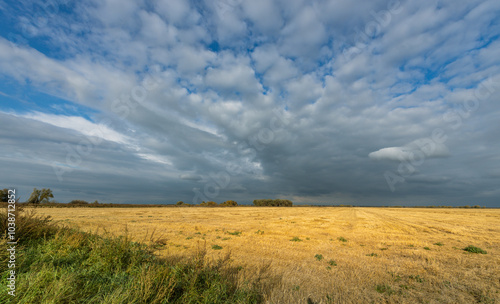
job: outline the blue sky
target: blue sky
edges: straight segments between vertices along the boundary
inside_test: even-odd
[[[496,1],[366,1],[361,4],[350,1],[244,0],[190,1],[86,1],[54,0],[46,1],[0,1],[0,166],[2,187],[16,187],[24,200],[34,188],[50,187],[60,203],[75,199],[119,203],[163,203],[235,200],[243,204],[259,198],[287,198],[297,203],[385,205],[426,205],[431,204],[500,206],[500,144],[498,138],[500,106],[500,3]]]

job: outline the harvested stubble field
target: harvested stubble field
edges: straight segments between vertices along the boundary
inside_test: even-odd
[[[259,272],[269,286],[266,295],[266,303],[500,303],[500,210],[484,209],[427,209],[303,207],[284,208],[258,207],[236,207],[232,208],[64,208],[58,209],[40,208],[37,213],[51,215],[54,219],[86,231],[127,235],[135,241],[157,244],[159,255],[190,255],[204,246],[213,259],[231,253],[232,263],[242,266],[241,281],[251,281]],[[487,254],[468,253],[462,249],[470,245],[486,250]]]

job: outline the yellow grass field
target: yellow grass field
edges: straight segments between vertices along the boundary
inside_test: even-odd
[[[250,281],[260,273],[269,287],[266,293],[266,303],[500,303],[500,210],[484,209],[432,209],[304,207],[283,208],[275,207],[235,207],[231,208],[38,208],[37,213],[51,216],[56,220],[89,231],[108,232],[121,235],[127,233],[132,240],[148,243],[152,240],[158,243],[158,253],[162,255],[189,255],[205,246],[210,257],[220,257],[230,252],[233,265],[242,265],[241,281]],[[463,250],[469,244],[486,250],[487,254],[470,253]],[[213,249],[214,244],[223,249]]]

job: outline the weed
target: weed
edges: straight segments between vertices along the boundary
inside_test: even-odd
[[[381,251],[384,251],[390,249],[386,247],[383,248],[380,248]]]
[[[214,250],[220,250],[224,248],[218,245],[213,245],[212,248]]]
[[[256,232],[255,233],[260,235],[264,234],[264,231],[259,230]]]
[[[376,288],[375,288],[378,293],[386,293],[390,295],[390,294],[394,293],[394,292],[390,286],[385,284],[379,284],[381,285],[376,285]]]
[[[462,250],[472,253],[488,254],[486,253],[488,252],[484,250],[478,247],[477,247],[470,245],[465,248]]]
[[[227,231],[226,233],[232,235],[236,235],[237,236],[241,235],[242,232],[241,231],[237,231],[231,232]]]
[[[432,250],[428,247],[423,247],[424,250]]]
[[[436,242],[438,243],[434,243],[434,245],[439,246],[444,246],[444,244],[440,242]]]
[[[323,255],[319,254],[316,254],[315,257],[316,260],[320,261],[324,258]]]
[[[289,241],[298,242],[299,242],[303,240],[298,237],[294,237]]]
[[[330,260],[329,259],[328,264],[332,266],[337,266],[337,265],[336,261],[332,260]]]
[[[368,256],[376,257],[379,255],[375,253],[373,253],[365,255]]]
[[[411,275],[410,274],[409,279],[412,279],[419,283],[422,283],[426,280],[418,275],[415,276]]]
[[[300,286],[296,285],[298,286],[294,286],[293,290],[295,291],[299,291],[300,290]]]
[[[338,240],[342,242],[347,242],[348,240],[343,237],[339,237]]]
[[[232,238],[230,237],[226,237],[222,238],[222,241],[229,240]]]
[[[306,240],[310,240],[309,236],[308,238],[307,236]]]

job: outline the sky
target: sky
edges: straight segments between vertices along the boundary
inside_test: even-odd
[[[0,1],[0,188],[14,188],[23,202],[34,188],[52,188],[55,201],[68,202],[74,198],[105,203],[166,203],[234,200],[241,204],[264,198],[290,199],[297,204],[414,205],[477,205],[500,208],[500,2],[496,0],[389,1],[303,0],[133,0],[47,0]]]

